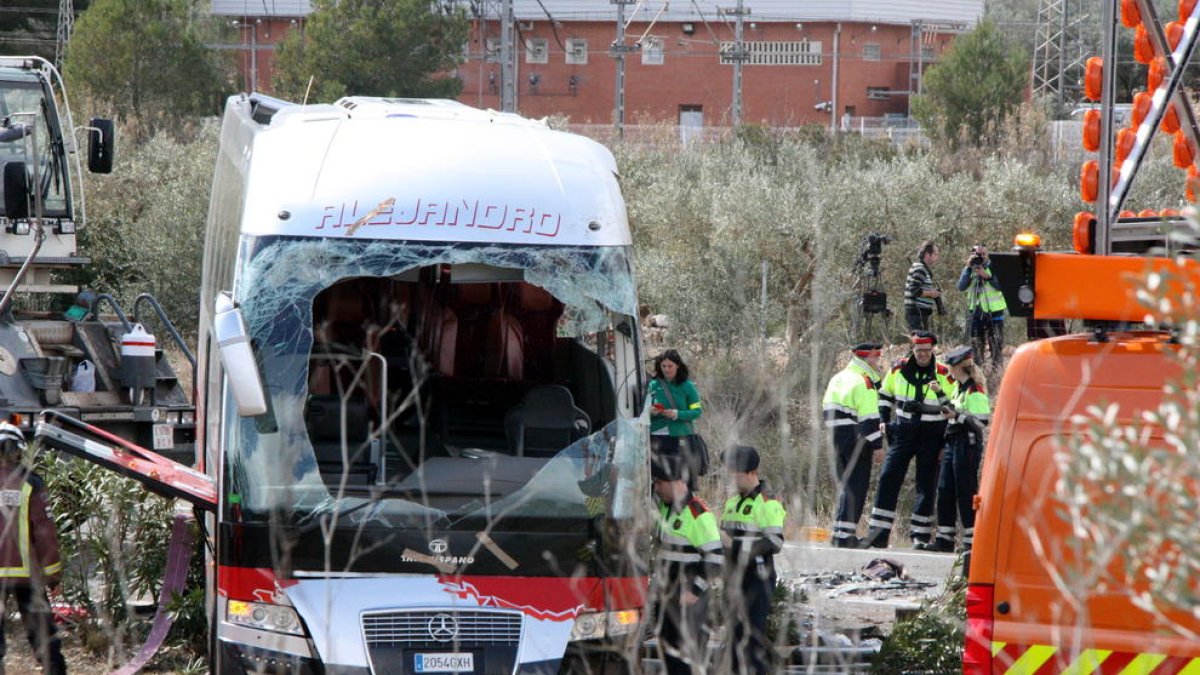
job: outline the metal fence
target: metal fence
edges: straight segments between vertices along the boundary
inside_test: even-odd
[[[589,137],[610,146],[618,141],[629,144],[663,147],[683,147],[693,144],[715,143],[730,139],[734,133],[734,127],[710,126],[701,127],[664,124],[641,124],[625,125],[623,139],[612,124],[568,124],[567,130]],[[865,138],[885,139],[897,147],[929,148],[930,141],[918,123],[910,118],[878,117],[850,117],[841,119],[839,132],[857,134]],[[1081,145],[1082,122],[1071,120],[1050,121],[1047,131],[1047,140],[1055,162],[1073,163],[1084,160],[1086,154]],[[807,127],[771,127],[770,132],[775,135],[784,136],[803,131],[810,133],[818,129],[826,133],[832,133],[827,125],[811,125]]]

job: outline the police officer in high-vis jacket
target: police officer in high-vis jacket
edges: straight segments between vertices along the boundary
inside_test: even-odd
[[[58,587],[62,571],[62,563],[54,524],[48,515],[46,493],[42,479],[21,462],[25,444],[22,430],[7,422],[0,422],[0,588],[0,605],[11,595],[15,600],[36,659],[41,664],[44,675],[65,675],[66,667],[46,591]],[[4,639],[4,622],[7,612],[0,612],[0,673],[4,672],[2,660],[6,650]]]
[[[772,651],[767,636],[767,618],[771,611],[771,599],[777,580],[773,557],[783,550],[786,511],[781,502],[770,494],[764,481],[758,475],[760,460],[758,451],[751,446],[737,445],[727,453],[725,459],[735,493],[726,501],[721,520],[721,530],[725,537],[726,567],[726,591],[729,601],[728,621],[731,627],[729,646],[732,657],[732,672],[736,675],[762,675],[771,672]]]
[[[937,337],[926,331],[915,331],[912,335],[912,351],[909,356],[898,361],[884,378],[880,388],[880,416],[887,422],[888,449],[880,476],[876,499],[869,521],[870,529],[863,546],[886,548],[895,519],[899,492],[911,461],[916,458],[916,485],[917,499],[911,519],[911,535],[915,544],[932,540],[933,516],[939,455],[950,410],[949,401],[952,386],[947,367],[935,361],[933,351]]]
[[[652,462],[653,491],[658,499],[657,547],[654,583],[659,609],[657,621],[658,648],[669,675],[681,675],[707,672],[708,602],[710,586],[720,575],[723,559],[723,549],[716,518],[703,501],[692,494],[684,478],[684,469],[678,458],[659,455]]]
[[[951,403],[954,412],[948,423],[937,493],[937,535],[931,543],[916,546],[925,550],[948,552],[955,550],[956,523],[961,519],[963,530],[963,548],[969,551],[973,540],[974,516],[973,500],[978,488],[978,471],[983,452],[983,432],[990,419],[990,409],[983,377],[974,363],[974,350],[970,347],[961,347],[946,354],[946,361],[954,381]]]
[[[854,346],[850,363],[830,380],[824,395],[822,406],[825,426],[829,429],[836,455],[836,465],[839,488],[838,506],[832,539],[834,547],[857,547],[859,543],[856,533],[869,488],[873,451],[882,448],[878,391],[880,385],[881,345],[874,343],[862,343]]]

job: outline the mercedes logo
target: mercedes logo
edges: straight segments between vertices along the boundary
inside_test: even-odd
[[[456,619],[451,615],[444,613],[439,613],[432,618],[428,624],[428,632],[433,639],[439,642],[447,642],[453,640],[457,637],[459,629]]]
[[[429,542],[429,548],[432,553],[440,555],[445,553],[448,549],[448,543],[443,539],[434,539]]]

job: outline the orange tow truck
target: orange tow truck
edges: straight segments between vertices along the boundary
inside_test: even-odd
[[[976,500],[977,515],[969,563],[964,673],[1083,673],[1200,674],[1200,561],[1195,554],[1200,533],[1200,449],[1182,429],[1196,409],[1197,342],[1188,327],[1200,319],[1197,230],[1194,222],[1171,211],[1135,215],[1122,210],[1125,195],[1157,130],[1175,134],[1174,161],[1185,171],[1189,201],[1200,195],[1200,131],[1191,106],[1179,85],[1200,33],[1200,2],[1178,2],[1179,20],[1161,25],[1150,0],[1103,0],[1105,38],[1102,58],[1089,60],[1085,81],[1086,96],[1101,104],[1085,118],[1084,147],[1101,155],[1083,166],[1080,196],[1096,210],[1076,216],[1072,253],[1042,253],[1035,237],[1019,235],[1017,251],[993,262],[1013,315],[1027,317],[1031,339],[1012,356],[998,392]],[[1146,91],[1134,98],[1131,126],[1114,134],[1114,72],[1103,64],[1115,62],[1118,22],[1136,30],[1136,57],[1151,66]],[[1067,321],[1084,321],[1085,331],[1066,335]]]

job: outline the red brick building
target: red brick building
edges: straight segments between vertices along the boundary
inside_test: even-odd
[[[743,121],[774,126],[837,123],[844,114],[861,117],[906,116],[911,92],[919,91],[922,73],[943,54],[956,35],[971,28],[982,14],[984,0],[744,0],[743,31],[745,58],[742,74]],[[734,78],[731,58],[737,0],[632,0],[625,6],[626,46],[638,48],[625,54],[625,123],[662,122],[693,126],[725,126],[730,123]],[[565,115],[574,123],[612,123],[616,98],[616,60],[610,55],[616,36],[617,6],[606,0],[514,0],[513,66],[516,110],[527,116]],[[474,20],[464,62],[455,73],[464,83],[460,101],[475,106],[499,109],[502,85],[500,0],[463,0]],[[253,28],[257,42],[256,79],[260,89],[268,90],[270,49],[263,49],[265,31],[276,41],[294,18],[310,12],[307,0],[279,0],[270,4],[240,0],[213,0],[213,12],[238,16],[239,23],[270,22],[270,29]]]

